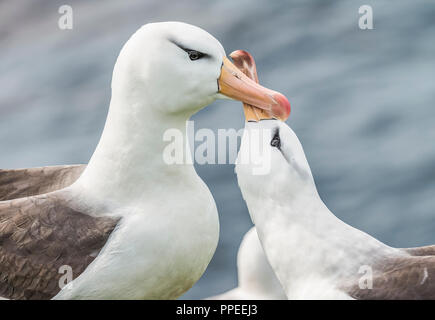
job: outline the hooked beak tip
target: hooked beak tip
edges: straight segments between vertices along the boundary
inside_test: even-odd
[[[291,107],[290,103],[286,97],[282,94],[278,92],[273,95],[273,99],[278,102],[276,106],[275,104],[272,108],[272,113],[277,114],[275,115],[280,115],[279,118],[282,119],[287,119],[289,116],[291,111]]]

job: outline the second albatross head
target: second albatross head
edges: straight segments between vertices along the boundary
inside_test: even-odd
[[[242,101],[270,111],[277,118],[286,119],[290,111],[289,101],[280,93],[264,88],[248,78],[227,59],[223,47],[215,38],[205,31],[199,28],[188,24],[177,22],[163,22],[145,25],[136,32],[123,47],[115,67],[112,82],[113,96],[124,100],[129,99],[135,101],[148,100],[147,105],[164,113],[190,115],[217,99],[226,97]]]
[[[246,122],[245,128],[237,161],[236,170],[239,184],[243,195],[248,204],[252,203],[272,201],[276,203],[286,203],[293,197],[298,197],[317,192],[312,174],[300,141],[291,128],[285,122],[270,119],[257,122]]]

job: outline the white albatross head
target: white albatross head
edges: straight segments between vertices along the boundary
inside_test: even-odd
[[[113,98],[129,99],[132,104],[147,100],[147,106],[165,114],[183,114],[187,118],[216,99],[225,97],[242,101],[272,111],[276,117],[285,119],[288,115],[289,103],[285,97],[279,93],[265,88],[255,83],[238,70],[226,57],[224,48],[212,35],[197,27],[179,22],[149,23],[143,26],[131,36],[122,49],[115,66],[112,83]],[[148,114],[154,110],[145,110]]]
[[[291,128],[282,121],[272,120],[262,120],[258,122],[246,122],[246,124],[236,165],[236,171],[240,188],[246,201],[253,200],[260,203],[268,200],[278,203],[285,203],[293,197],[305,194],[317,193],[313,177],[301,144],[298,138]],[[262,171],[256,170],[259,168],[267,169]]]

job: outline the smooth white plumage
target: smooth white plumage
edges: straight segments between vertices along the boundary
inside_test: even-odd
[[[245,235],[240,245],[237,257],[238,283],[238,287],[219,295],[207,298],[211,300],[276,300],[287,299],[283,289],[265,256],[264,251],[258,238],[256,228],[252,227]]]

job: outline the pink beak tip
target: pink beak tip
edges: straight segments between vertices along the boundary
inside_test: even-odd
[[[283,117],[281,118],[287,119],[289,116],[291,111],[291,107],[290,103],[286,97],[282,94],[281,93],[277,93],[273,95],[273,97],[278,103],[277,110],[279,107],[278,113]]]

